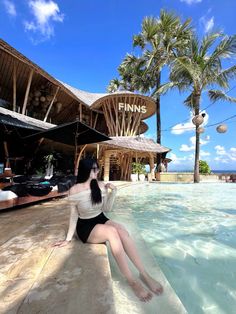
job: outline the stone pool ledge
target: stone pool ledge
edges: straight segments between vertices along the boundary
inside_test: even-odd
[[[0,212],[0,313],[9,314],[34,314],[38,313],[63,314],[83,314],[106,314],[125,313],[127,308],[137,309],[131,313],[166,314],[173,313],[173,308],[177,309],[177,313],[186,313],[179,300],[169,286],[159,269],[155,273],[165,286],[168,285],[167,293],[169,297],[155,297],[150,303],[156,309],[147,312],[132,293],[124,294],[118,289],[123,288],[112,280],[106,246],[102,244],[96,245],[88,244],[84,245],[79,241],[72,241],[68,246],[61,248],[54,248],[50,245],[58,240],[64,238],[68,227],[69,211],[66,199],[57,199],[25,208]],[[118,189],[131,184],[126,182],[119,182]],[[153,260],[149,260],[149,267],[155,268]],[[122,308],[122,303],[126,303],[126,308]]]

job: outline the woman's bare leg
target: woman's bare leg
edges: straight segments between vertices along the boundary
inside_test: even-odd
[[[155,280],[147,273],[139,255],[136,248],[135,244],[133,240],[129,235],[129,234],[123,226],[117,223],[110,220],[106,222],[106,224],[107,225],[113,226],[117,231],[119,233],[120,239],[123,245],[123,247],[126,253],[132,262],[138,270],[140,274],[140,278],[150,289],[150,290],[156,294],[160,294],[163,292],[163,288],[161,284]]]
[[[126,256],[119,234],[116,229],[112,226],[107,225],[97,224],[93,229],[89,236],[87,243],[104,243],[105,241],[109,241],[112,253],[119,267],[121,272],[125,277],[136,295],[140,300],[145,302],[150,300],[152,298],[152,294],[143,287],[140,282],[134,279],[133,275],[130,270],[127,261]]]

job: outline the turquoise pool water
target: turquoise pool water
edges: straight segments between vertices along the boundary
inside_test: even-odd
[[[119,190],[117,201],[115,205],[113,219],[127,212],[131,213],[134,220],[137,225],[144,240],[176,293],[190,314],[199,314],[203,313],[226,314],[236,313],[236,184],[226,183],[175,184],[163,184],[152,183],[133,186]]]

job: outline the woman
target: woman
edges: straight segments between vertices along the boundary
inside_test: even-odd
[[[140,278],[153,293],[157,294],[161,294],[163,290],[162,286],[150,276],[145,269],[138,254],[134,243],[125,228],[121,225],[107,218],[103,212],[111,209],[113,204],[117,189],[113,184],[109,183],[98,182],[97,178],[99,171],[98,162],[94,159],[84,159],[80,161],[78,171],[77,184],[70,189],[68,198],[71,205],[71,210],[69,227],[66,240],[57,242],[53,245],[61,247],[66,245],[71,241],[76,229],[79,238],[85,243],[102,243],[109,241],[111,250],[121,272],[127,280],[137,297],[144,302],[149,301],[152,297],[152,293],[144,288],[140,281],[135,279],[127,263],[126,254],[139,271]]]

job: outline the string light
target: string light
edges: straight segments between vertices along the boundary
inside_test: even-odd
[[[206,128],[211,127],[224,122],[234,118],[236,115],[232,115],[234,116],[231,116],[222,121],[215,123],[210,125],[204,126]],[[195,129],[195,125],[194,127],[185,127],[175,128],[176,132],[178,130],[193,130]],[[164,132],[171,131],[171,130],[176,124],[176,123],[172,125],[165,129],[162,129],[161,132]],[[201,112],[204,111],[213,105],[217,100],[214,100],[213,102],[203,109],[201,109]],[[232,91],[232,90],[236,88],[236,85],[235,85],[224,94],[227,94]],[[185,122],[189,121],[189,118],[188,118],[179,123],[179,124],[183,124]]]

